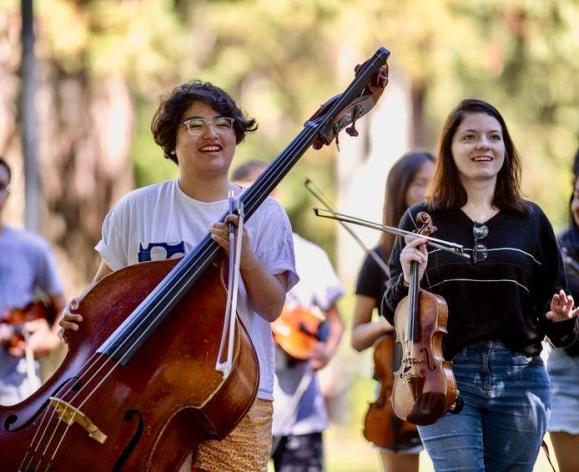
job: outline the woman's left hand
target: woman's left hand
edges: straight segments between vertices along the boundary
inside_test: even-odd
[[[578,316],[579,312],[579,308],[574,308],[574,301],[572,296],[567,294],[561,289],[559,293],[555,293],[552,298],[550,306],[550,311],[547,312],[546,317],[554,322],[567,320]]]

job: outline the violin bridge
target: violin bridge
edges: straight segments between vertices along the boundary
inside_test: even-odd
[[[53,406],[61,421],[69,425],[77,423],[86,430],[91,438],[102,444],[106,441],[107,437],[85,414],[70,404],[56,397],[49,397],[49,403]]]

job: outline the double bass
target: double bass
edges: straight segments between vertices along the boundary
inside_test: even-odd
[[[224,317],[226,299],[223,252],[208,233],[193,250],[180,260],[146,262],[124,268],[103,278],[80,299],[78,311],[83,317],[83,338],[74,332],[67,332],[69,351],[59,369],[35,394],[17,405],[0,408],[0,441],[2,470],[19,472],[87,470],[98,472],[125,471],[175,471],[200,442],[210,438],[223,438],[233,429],[249,409],[255,397],[259,378],[257,358],[249,337],[240,321],[235,317],[231,368],[221,371],[216,369],[221,344],[228,326]],[[387,49],[381,48],[358,69],[356,77],[344,92],[332,99],[306,123],[303,129],[240,198],[247,220],[310,146],[317,148],[330,144],[341,130],[368,112],[379,98],[384,86],[375,86],[389,55]]]

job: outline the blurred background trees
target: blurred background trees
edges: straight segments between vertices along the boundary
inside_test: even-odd
[[[40,161],[45,202],[43,233],[59,247],[64,260],[74,261],[80,285],[94,270],[93,244],[98,240],[100,223],[109,206],[128,189],[176,175],[174,165],[164,159],[150,137],[149,124],[160,95],[185,79],[199,78],[215,82],[232,93],[247,113],[257,118],[261,129],[238,150],[238,163],[251,158],[271,160],[299,130],[302,124],[324,100],[339,92],[351,79],[353,66],[370,55],[380,44],[390,48],[392,76],[398,77],[404,100],[392,104],[388,113],[408,116],[405,148],[434,149],[442,120],[457,101],[466,96],[480,96],[497,105],[507,119],[524,160],[524,189],[527,196],[543,205],[557,228],[563,224],[569,185],[569,164],[579,138],[578,31],[579,7],[575,1],[423,0],[394,1],[292,0],[120,0],[46,0],[35,3],[38,88],[36,98]],[[280,194],[298,231],[333,251],[335,225],[315,222],[308,209],[313,205],[301,183],[306,175],[347,208],[347,178],[336,181],[340,165],[336,148],[308,153],[281,185]],[[20,90],[20,16],[18,0],[0,1],[0,71],[3,86],[0,95],[0,152],[21,169],[20,117],[16,107]],[[354,163],[342,172],[347,175],[374,152],[380,174],[385,174],[402,147],[387,148],[396,131],[364,125],[360,142],[345,151],[343,161]],[[371,201],[380,200],[384,175],[371,184],[380,189]],[[14,201],[11,214],[19,220],[23,205]],[[369,142],[375,138],[385,143],[372,151]]]
[[[96,269],[94,246],[99,239],[102,220],[112,204],[131,188],[176,176],[176,166],[164,158],[150,136],[149,125],[160,96],[182,81],[197,78],[214,82],[230,92],[248,115],[255,117],[261,127],[237,151],[236,164],[252,159],[272,160],[297,133],[321,103],[340,92],[352,79],[354,66],[371,55],[381,44],[390,50],[391,83],[378,107],[358,124],[359,138],[340,137],[341,151],[333,147],[307,153],[280,185],[279,194],[298,232],[329,250],[349,291],[363,255],[350,239],[339,232],[333,222],[316,219],[310,209],[318,204],[309,197],[302,183],[306,175],[326,192],[339,210],[380,221],[385,177],[390,166],[405,150],[420,149],[435,151],[437,135],[448,112],[463,97],[481,97],[496,105],[503,113],[523,159],[523,189],[527,197],[540,203],[557,229],[566,221],[566,205],[571,189],[571,161],[579,142],[579,4],[574,0],[326,0],[46,0],[34,2],[36,41],[35,45],[37,84],[35,104],[43,198],[42,232],[54,245],[71,295],[84,286]],[[15,167],[14,186],[6,217],[16,224],[24,221],[24,184],[19,99],[21,91],[20,0],[0,0],[0,153]],[[339,361],[340,367],[352,369],[339,377],[349,383],[359,364]],[[358,230],[369,245],[378,239],[377,234]]]

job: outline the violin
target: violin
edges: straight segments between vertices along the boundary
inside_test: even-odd
[[[49,324],[55,321],[56,314],[53,305],[40,300],[29,302],[25,307],[13,307],[5,310],[0,317],[0,323],[10,325],[13,329],[13,336],[5,342],[4,346],[7,351],[13,348],[22,347],[25,341],[24,325],[27,322],[39,319],[46,319]]]
[[[442,341],[447,332],[448,309],[445,300],[440,296],[419,288],[419,271],[417,261],[411,261],[411,277],[408,296],[401,300],[395,311],[396,346],[398,367],[394,375],[394,384],[392,394],[392,403],[395,414],[400,418],[417,425],[425,425],[432,424],[448,411],[457,409],[458,390],[452,369],[451,362],[444,360],[442,353]],[[428,235],[436,230],[428,213],[422,212],[417,215],[417,220],[423,227],[417,232]]]
[[[325,328],[326,317],[320,310],[312,309],[307,309],[301,306],[290,307],[284,307],[281,314],[271,325],[275,341],[287,355],[296,360],[308,360],[313,357],[319,342],[325,341],[327,337]]]
[[[392,332],[382,336],[375,341],[373,358],[374,362],[374,378],[380,385],[379,393],[375,401],[369,404],[364,420],[363,434],[366,439],[379,447],[388,448],[401,448],[420,444],[417,440],[417,430],[414,424],[399,419],[394,413],[391,399],[394,380],[395,350],[395,336]]]
[[[30,398],[10,407],[0,406],[0,442],[2,470],[29,472],[84,470],[88,467],[94,472],[151,471],[174,472],[192,451],[194,456],[199,443],[211,438],[222,439],[240,422],[255,400],[259,377],[259,367],[256,354],[246,330],[238,317],[234,317],[233,330],[226,331],[225,307],[227,299],[226,272],[222,250],[208,232],[195,248],[180,260],[150,261],[123,268],[104,277],[80,299],[78,311],[83,317],[83,336],[67,331],[68,352],[59,369]],[[330,145],[340,130],[369,111],[379,98],[388,80],[384,77],[389,51],[381,48],[357,70],[356,77],[343,93],[335,97],[306,122],[303,129],[239,198],[247,221],[310,146]],[[224,343],[233,357],[230,369],[218,370],[220,350]],[[228,212],[219,221],[225,223]]]

